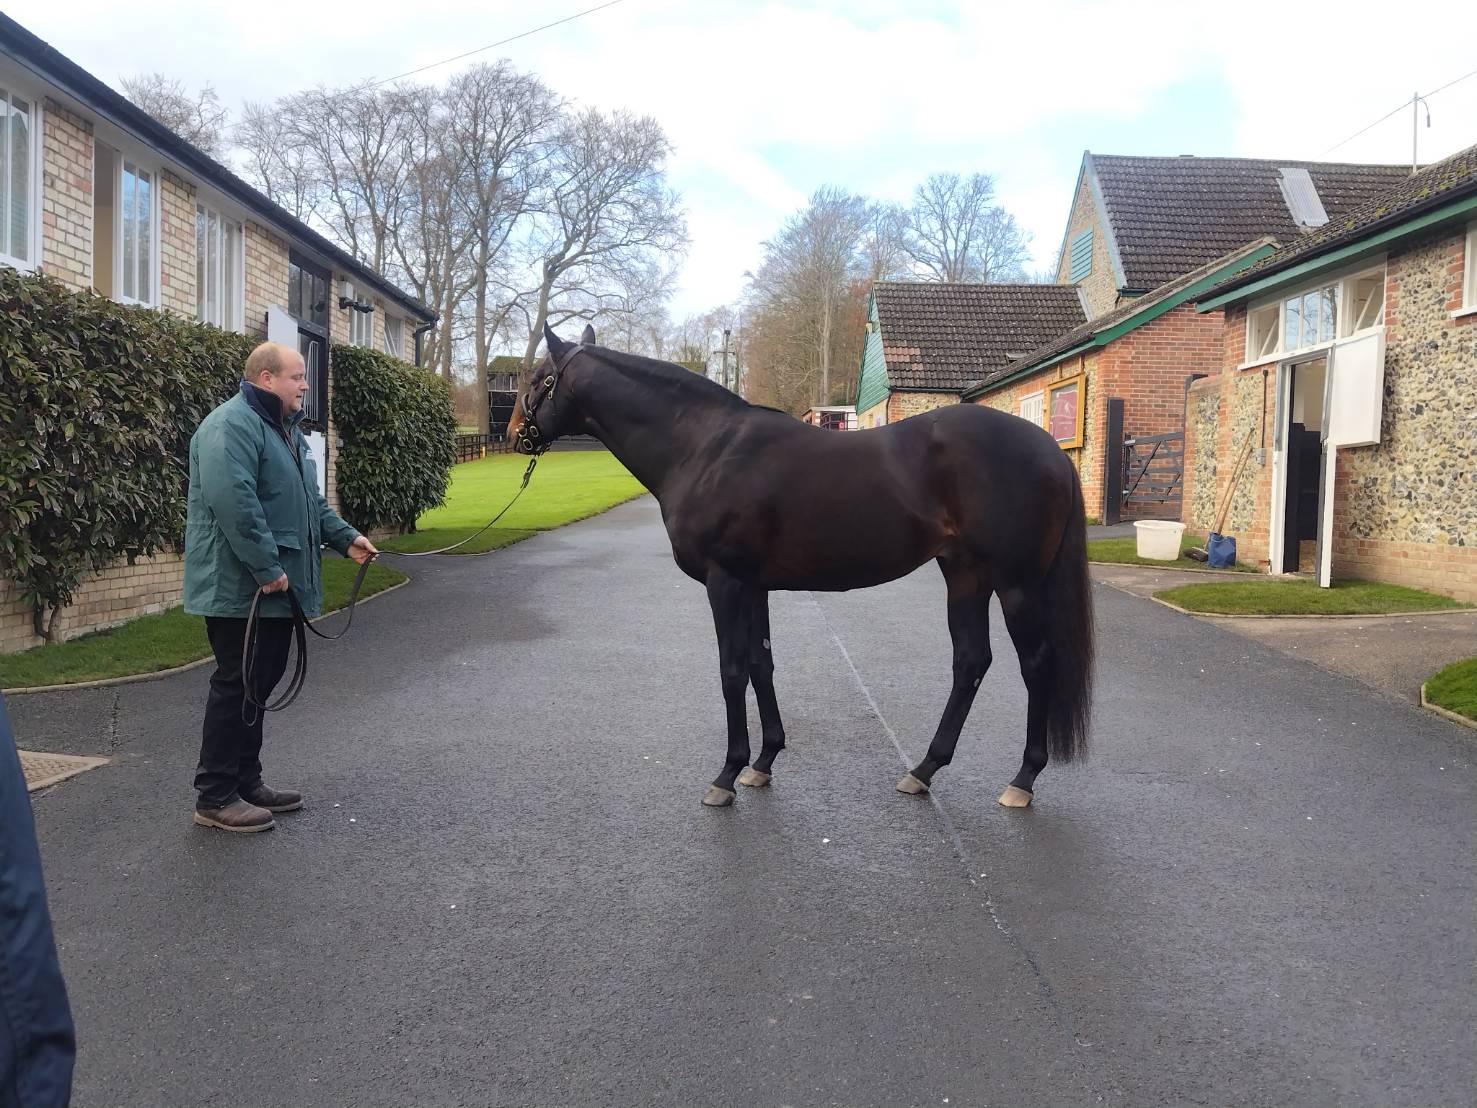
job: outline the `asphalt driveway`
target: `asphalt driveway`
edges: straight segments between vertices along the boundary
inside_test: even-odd
[[[882,589],[841,595],[780,594],[772,602],[778,687],[791,741],[769,790],[742,792],[732,810],[698,804],[723,755],[722,714],[707,598],[673,566],[654,503],[647,498],[483,558],[421,560],[413,584],[367,606],[342,644],[313,644],[308,688],[295,709],[269,722],[268,780],[306,790],[310,806],[266,835],[237,837],[192,826],[189,789],[208,668],[145,684],[11,699],[21,744],[115,760],[34,797],[58,935],[82,1042],[75,1104],[505,1105],[1468,1104],[1477,1085],[1477,795],[1471,732],[1301,661],[1112,588],[1094,586],[1101,658],[1092,759],[1045,771],[1032,809],[1002,810],[994,800],[1019,763],[1026,701],[1008,638],[996,619],[995,656],[955,760],[925,799],[897,795],[892,784],[927,743],[950,684],[942,579],[932,566]]]

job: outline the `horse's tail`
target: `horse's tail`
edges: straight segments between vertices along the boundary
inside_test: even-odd
[[[1085,507],[1080,482],[1074,466],[1072,471],[1073,505],[1057,552],[1044,581],[1048,638],[1051,650],[1053,673],[1047,726],[1048,756],[1066,763],[1087,752],[1094,665],[1094,621],[1087,562]]]

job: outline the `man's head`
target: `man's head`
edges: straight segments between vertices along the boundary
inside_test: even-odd
[[[286,345],[265,341],[256,347],[248,357],[245,366],[244,377],[250,383],[277,396],[282,403],[284,415],[290,415],[301,409],[308,386],[304,361],[299,352]]]

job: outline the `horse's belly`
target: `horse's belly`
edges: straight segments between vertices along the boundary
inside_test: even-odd
[[[776,530],[761,558],[763,584],[768,588],[786,590],[842,591],[873,586],[904,576],[935,555],[946,537],[941,528],[931,521],[907,512],[843,515],[818,512],[788,522]]]

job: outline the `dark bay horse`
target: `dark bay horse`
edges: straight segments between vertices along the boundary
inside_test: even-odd
[[[523,453],[537,453],[559,436],[583,432],[597,437],[658,500],[677,566],[707,588],[716,628],[728,729],[727,757],[702,802],[715,807],[733,803],[736,783],[766,786],[786,738],[774,691],[768,604],[772,590],[840,591],[887,583],[936,558],[947,583],[947,617],[953,643],[953,687],[926,756],[896,786],[903,793],[925,793],[936,771],[950,762],[965,719],[992,658],[988,627],[990,595],[998,595],[1029,694],[1024,762],[999,802],[1012,808],[1029,805],[1036,778],[1052,756],[1067,761],[1085,752],[1092,680],[1093,630],[1087,571],[1084,502],[1075,469],[1050,434],[1014,416],[970,403],[944,407],[859,433],[821,430],[774,409],[754,406],[698,374],[675,365],[594,346],[594,329],[587,327],[579,345],[564,343],[546,327],[547,356],[523,384],[509,431]],[[762,727],[762,748],[752,767],[745,698],[752,682]]]

